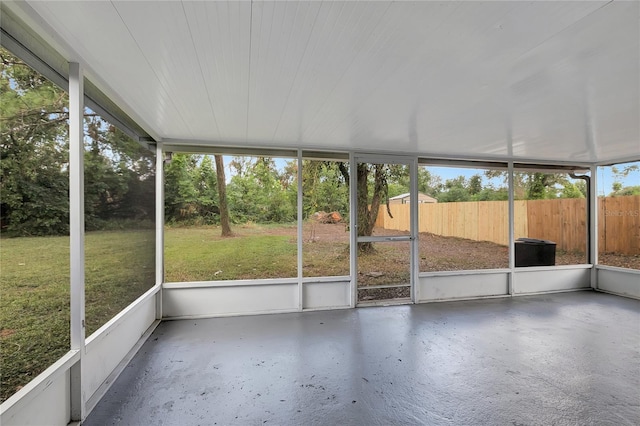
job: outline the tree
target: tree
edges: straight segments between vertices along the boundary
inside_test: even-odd
[[[232,235],[230,224],[229,213],[226,192],[226,182],[223,159],[222,155],[215,155],[215,161],[216,175],[218,194],[221,229],[221,234],[223,237]]]
[[[640,195],[640,185],[634,185],[636,186],[632,186],[622,187],[618,190],[612,193],[611,196],[623,196]]]
[[[68,181],[67,114],[65,107],[68,103],[66,93],[5,50],[0,48],[0,58],[2,62],[0,73],[0,162],[1,172],[0,189],[2,230],[14,235],[52,235],[69,233]]]
[[[349,208],[349,201],[348,182],[345,182],[344,177],[339,168],[340,166],[347,167],[344,163],[333,161],[325,161],[303,160],[302,175],[303,197],[303,215],[307,218],[316,212],[321,211],[329,212],[338,211],[343,217],[347,217],[347,213]]]
[[[266,157],[235,157],[229,164],[235,172],[227,186],[229,207],[234,222],[243,222],[252,221],[260,223],[285,223],[295,221],[297,217],[296,199],[297,189],[297,184],[293,184],[286,170],[281,173],[276,166],[274,159]]]
[[[201,211],[198,199],[199,194],[195,184],[196,180],[198,156],[177,153],[172,156],[171,162],[164,164],[165,180],[165,215],[168,222],[186,221],[191,220],[199,216]]]
[[[640,163],[636,162],[615,166],[611,166],[611,171],[614,177],[614,181],[612,184],[612,192],[609,196],[637,195],[640,191],[640,185],[625,186],[621,183],[631,175],[640,171]]]
[[[469,180],[468,187],[468,191],[470,195],[475,195],[479,194],[482,190],[482,179],[480,175],[478,174],[474,174]]]
[[[562,185],[560,192],[560,198],[586,198],[587,189],[586,182],[581,180],[576,182],[571,181],[567,179]]]
[[[69,229],[68,168],[68,98],[66,93],[5,50],[0,49],[2,68],[0,72],[0,124],[0,166],[2,170],[0,185],[2,204],[2,230],[16,236],[27,235],[65,235]],[[84,118],[85,140],[84,173],[85,224],[87,230],[101,229],[114,219],[153,219],[155,211],[153,154],[109,124],[89,109],[85,109]]]
[[[440,176],[434,175],[425,167],[418,167],[418,191],[432,197],[437,198],[439,193],[442,191],[443,187],[442,181]]]
[[[441,193],[437,195],[438,202],[462,202],[471,200],[471,196],[468,188],[468,184],[466,179],[462,175],[452,179],[447,180],[444,185],[444,189]]]
[[[357,236],[371,236],[376,222],[380,206],[383,200],[386,200],[387,212],[391,217],[388,201],[388,176],[391,172],[396,175],[401,174],[396,170],[395,172],[390,166],[383,164],[376,164],[358,163],[356,168],[357,196],[357,219],[358,223],[357,232]],[[372,242],[360,242],[357,249],[364,254],[374,252],[374,248]],[[349,183],[349,171],[344,163],[339,163],[339,170],[343,174],[345,182]]]
[[[514,196],[516,200],[551,199],[561,197],[563,192],[563,187],[571,182],[567,174],[562,172],[551,173],[531,172],[518,172],[514,172]],[[491,170],[485,171],[485,177],[491,178],[502,177],[504,182],[507,183],[508,175],[507,171]],[[576,188],[580,188],[578,183]]]

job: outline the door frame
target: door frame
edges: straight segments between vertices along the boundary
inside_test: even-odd
[[[418,160],[416,156],[400,155],[387,155],[360,153],[351,152],[349,160],[351,170],[349,186],[350,206],[350,258],[351,292],[350,303],[351,307],[359,306],[357,297],[358,285],[358,242],[370,241],[375,242],[403,241],[408,240],[410,244],[410,299],[409,303],[415,303],[419,298],[418,290],[419,256],[418,205],[418,184],[417,180]],[[371,237],[357,237],[357,172],[357,163],[399,164],[408,165],[410,177],[410,232],[408,237],[391,237],[387,236]]]

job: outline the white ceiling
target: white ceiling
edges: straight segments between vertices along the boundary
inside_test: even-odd
[[[640,3],[615,1],[569,2],[296,2],[100,1],[26,1],[5,5],[67,60],[81,62],[88,78],[155,139],[177,143],[389,152],[472,159],[481,158],[597,162],[640,158]]]

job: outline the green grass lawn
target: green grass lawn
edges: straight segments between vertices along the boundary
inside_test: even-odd
[[[186,227],[166,227],[165,232],[165,279],[169,282],[280,278],[297,278],[297,225],[246,225],[233,227],[234,237],[220,237],[220,229],[212,226]],[[313,241],[305,240],[303,244],[303,265],[305,277],[349,275],[349,251],[348,234],[345,234],[343,225],[339,225],[337,232],[342,234],[337,242],[334,238],[319,238]]]
[[[165,281],[172,282],[269,278],[286,278],[297,277],[297,258],[296,225],[273,227],[275,226],[254,226],[234,227],[234,237],[221,237],[219,228],[210,226],[175,228],[165,228]]]
[[[169,227],[165,229],[165,281],[172,282],[246,279],[285,278],[297,278],[297,227],[293,225],[276,226],[253,225],[234,227],[234,237],[221,237],[219,228],[212,226],[184,227]],[[338,225],[333,229],[326,230],[315,239],[303,241],[303,272],[305,277],[349,275],[349,239],[343,225]],[[376,253],[359,256],[359,265],[364,274],[359,279],[362,285],[380,285],[403,281],[408,282],[409,270],[409,243],[404,243],[399,251],[396,244],[378,246]],[[372,280],[367,272],[381,270],[385,270],[385,277]]]
[[[70,344],[69,318],[70,314],[69,271],[69,237],[31,237],[27,238],[1,238],[0,243],[0,376],[0,399],[3,401],[45,369],[69,350]],[[90,335],[154,284],[154,230],[87,233],[85,238],[86,314],[86,336]]]

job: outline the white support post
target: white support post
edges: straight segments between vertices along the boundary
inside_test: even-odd
[[[419,207],[418,184],[418,173],[417,158],[414,157],[410,165],[410,224],[412,241],[411,242],[411,263],[412,267],[411,276],[411,299],[413,303],[417,303],[419,300],[419,245],[419,225],[418,221]]]
[[[84,126],[83,122],[84,102],[83,73],[79,63],[69,63],[69,181],[70,225],[70,334],[71,350],[77,350],[80,355],[79,361],[71,368],[71,421],[84,421],[86,400],[83,388],[83,360],[85,349],[85,267],[84,244]]]
[[[514,226],[515,216],[514,189],[514,164],[511,160],[508,164],[508,211],[509,215],[508,222],[509,254],[509,265],[508,292],[509,296],[514,294],[515,264],[515,224]]]
[[[590,213],[589,215],[588,234],[590,243],[589,248],[589,255],[592,266],[591,273],[591,288],[598,289],[597,275],[597,271],[599,244],[599,228],[598,230],[599,212],[597,190],[597,166],[593,165],[590,169],[590,186],[589,190],[590,200],[588,208]]]
[[[349,210],[350,250],[350,256],[351,296],[350,305],[352,308],[356,306],[357,302],[357,278],[358,274],[357,267],[357,185],[357,168],[356,159],[354,153],[350,151],[349,158],[349,200]]]
[[[302,169],[303,165],[302,154],[302,150],[298,148],[297,157],[297,249],[298,293],[299,303],[298,310],[303,311],[303,263],[303,198]]]
[[[155,188],[156,192],[155,203],[156,210],[155,215],[156,245],[155,243],[155,282],[156,286],[161,286],[156,295],[156,319],[162,319],[163,314],[162,307],[162,285],[164,281],[164,155],[162,143],[158,142],[156,146],[156,169]]]

